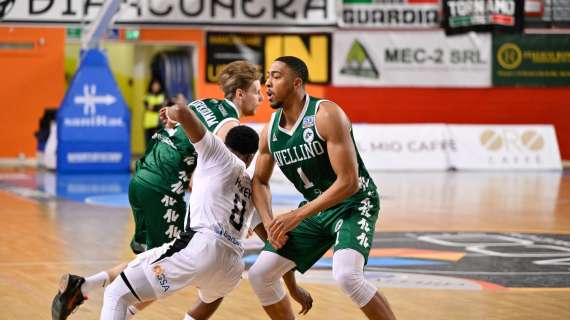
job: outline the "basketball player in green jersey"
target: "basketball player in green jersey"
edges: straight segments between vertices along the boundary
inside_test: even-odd
[[[289,270],[296,269],[303,274],[332,247],[334,251],[332,271],[335,281],[359,307],[369,319],[396,319],[387,302],[364,276],[363,269],[369,255],[379,211],[379,196],[375,185],[364,165],[355,146],[349,120],[341,108],[333,102],[312,97],[305,92],[305,85],[308,79],[308,70],[304,62],[296,57],[285,56],[277,59],[271,64],[266,83],[269,100],[274,112],[270,121],[261,133],[259,151],[253,179],[253,194],[255,205],[269,235],[269,240],[255,263],[249,270],[249,280],[265,310],[272,319],[294,319],[290,303],[279,280]],[[305,199],[304,204],[298,208],[273,219],[269,183],[275,162]]]
[[[184,229],[187,205],[184,199],[184,193],[189,187],[189,180],[196,166],[196,153],[181,127],[171,123],[166,123],[164,128],[159,130],[153,137],[144,157],[137,161],[136,170],[129,186],[129,198],[135,221],[135,233],[131,242],[131,247],[136,254],[171,241]],[[255,66],[245,61],[236,61],[227,65],[220,74],[220,87],[224,93],[225,100],[207,99],[193,101],[189,105],[198,116],[207,129],[222,139],[230,129],[238,125],[240,116],[252,116],[262,100],[259,81],[260,75]]]

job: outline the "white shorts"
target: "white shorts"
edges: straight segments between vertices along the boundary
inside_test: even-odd
[[[213,233],[196,232],[188,245],[178,251],[174,250],[168,250],[175,241],[147,251],[138,255],[127,267],[143,271],[148,281],[153,288],[157,299],[165,297],[189,285],[199,288],[199,297],[203,302],[210,303],[226,295],[239,284],[244,268],[241,255],[226,242]]]

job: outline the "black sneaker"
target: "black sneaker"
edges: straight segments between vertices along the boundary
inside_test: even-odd
[[[88,298],[84,297],[81,291],[81,287],[85,280],[83,277],[70,274],[64,274],[61,279],[59,286],[60,286],[59,290],[52,302],[52,320],[64,320],[80,305]]]

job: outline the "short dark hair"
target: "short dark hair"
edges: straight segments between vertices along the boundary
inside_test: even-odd
[[[225,141],[226,146],[231,149],[243,155],[255,154],[257,152],[259,143],[259,137],[256,131],[250,127],[245,125],[240,125],[230,129],[226,136]]]
[[[300,59],[296,57],[292,56],[282,56],[275,59],[275,61],[279,61],[285,63],[289,68],[293,70],[296,74],[303,82],[305,85],[308,81],[308,77],[309,77],[307,65]]]

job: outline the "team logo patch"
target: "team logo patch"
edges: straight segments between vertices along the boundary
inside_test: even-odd
[[[309,128],[314,126],[315,122],[315,115],[311,115],[313,116],[308,116],[303,119],[303,128]]]
[[[226,107],[224,107],[220,105],[219,104],[218,109],[222,114],[222,116],[226,117],[227,115],[228,117],[228,113],[225,108]]]
[[[303,138],[306,143],[311,143],[314,139],[314,133],[312,129],[310,128],[306,128],[303,133]]]
[[[155,275],[156,279],[163,290],[163,292],[167,292],[169,290],[170,286],[168,282],[168,280],[164,274],[163,271],[162,267],[159,265],[157,265],[153,267],[153,271]]]

